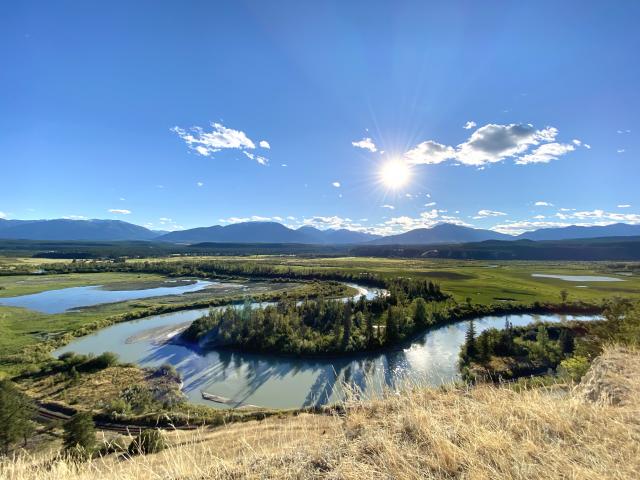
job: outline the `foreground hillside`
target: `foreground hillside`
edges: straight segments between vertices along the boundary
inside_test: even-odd
[[[352,403],[343,417],[308,415],[231,425],[223,428],[168,435],[173,446],[161,453],[127,460],[109,457],[76,467],[63,461],[41,462],[26,459],[0,464],[0,477],[11,479],[200,479],[279,478],[317,479],[324,478],[475,478],[527,479],[531,478],[632,479],[640,470],[640,354],[619,348],[609,348],[593,365],[581,384],[568,392],[559,388],[518,391],[503,387],[417,389],[369,403]]]

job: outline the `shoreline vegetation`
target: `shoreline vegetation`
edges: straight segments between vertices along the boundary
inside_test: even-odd
[[[1,362],[7,365],[15,365],[20,367],[19,373],[28,372],[37,373],[40,364],[45,363],[49,360],[52,351],[65,345],[75,339],[119,323],[142,319],[151,316],[180,311],[203,308],[212,308],[243,303],[246,299],[246,295],[239,294],[224,297],[185,303],[157,305],[124,313],[112,315],[84,324],[80,327],[60,334],[33,345],[26,346],[21,353],[10,355],[0,355]],[[319,296],[328,297],[351,295],[356,294],[357,290],[337,282],[322,282],[306,281],[303,285],[284,292],[265,293],[252,295],[252,299],[257,302],[274,302],[290,296],[297,299]]]
[[[235,351],[315,358],[332,358],[363,353],[374,353],[393,350],[433,328],[488,316],[503,316],[523,314],[593,315],[600,314],[606,309],[606,305],[577,302],[554,304],[535,302],[529,305],[504,303],[492,305],[455,304],[445,300],[440,302],[427,302],[421,296],[411,300],[399,303],[363,299],[342,301],[310,300],[300,304],[280,302],[276,305],[254,308],[247,304],[241,309],[230,308],[213,311],[195,321],[170,341],[202,350],[225,349]]]
[[[209,341],[204,341],[205,334],[213,346],[267,353],[319,356],[329,356],[378,351],[397,345],[432,327],[483,316],[525,313],[596,314],[604,310],[604,303],[578,301],[557,303],[535,301],[531,303],[502,300],[489,304],[475,303],[468,296],[465,303],[456,302],[451,295],[442,293],[440,285],[421,277],[395,277],[335,267],[321,267],[296,268],[286,264],[266,264],[245,259],[203,260],[197,258],[187,262],[183,258],[163,261],[85,261],[42,264],[40,275],[120,273],[165,275],[170,278],[246,279],[276,282],[306,282],[305,286],[282,293],[252,295],[251,300],[257,302],[278,302],[277,306],[268,308],[267,323],[255,318],[260,328],[239,333],[234,324],[253,315],[246,308],[212,313],[198,320],[180,336],[183,341],[206,348]],[[60,334],[7,359],[14,364],[28,363],[28,357],[47,357],[50,351],[76,338],[117,323],[175,311],[240,304],[246,301],[246,295],[232,295],[223,298],[171,305],[158,305],[97,320]],[[345,296],[345,285],[335,282],[353,282],[370,287],[403,290],[395,284],[405,283],[405,291],[399,294],[393,292],[385,299],[339,302],[331,302],[328,298]],[[309,322],[308,317],[323,310],[324,320]],[[427,286],[422,294],[410,291],[410,284]],[[299,321],[304,308],[307,320]],[[303,305],[296,306],[294,300],[303,300]],[[263,333],[268,333],[262,341],[256,341]],[[443,272],[432,272],[436,279]],[[421,295],[425,303],[416,302]],[[320,305],[308,299],[318,299]],[[286,332],[282,332],[283,317]]]
[[[602,320],[588,322],[577,320],[561,323],[539,322],[520,327],[513,327],[505,317],[505,328],[499,329],[491,328],[476,335],[473,320],[470,320],[463,345],[460,352],[459,368],[465,382],[498,382],[532,376],[545,375],[552,379],[558,376],[565,381],[576,382],[585,374],[593,360],[600,355],[607,344],[632,345],[640,345],[640,302],[632,302],[621,299],[615,299],[602,306]]]

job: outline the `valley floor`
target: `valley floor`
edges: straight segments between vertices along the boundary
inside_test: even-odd
[[[172,446],[159,454],[127,459],[111,456],[78,466],[62,461],[39,461],[28,457],[0,463],[0,477],[13,480],[148,479],[238,479],[242,478],[353,479],[376,478],[412,479],[416,478],[529,479],[533,478],[632,479],[640,472],[640,354],[636,351],[610,347],[595,362],[579,386],[569,390],[560,387],[519,391],[507,387],[481,386],[473,388],[417,389],[367,403],[351,402],[344,416],[307,415],[230,425],[222,428],[168,434]]]

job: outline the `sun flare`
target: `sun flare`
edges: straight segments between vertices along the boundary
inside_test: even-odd
[[[389,188],[393,189],[397,189],[405,185],[409,180],[412,173],[408,164],[399,160],[392,160],[383,165],[380,171],[380,178],[383,184]]]

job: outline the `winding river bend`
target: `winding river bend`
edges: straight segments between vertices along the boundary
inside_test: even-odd
[[[425,385],[438,385],[459,379],[457,368],[458,355],[467,326],[465,322],[439,327],[428,331],[411,342],[393,351],[336,358],[297,358],[219,350],[200,352],[192,348],[167,341],[194,320],[207,313],[209,309],[197,309],[152,316],[111,326],[91,335],[82,337],[53,353],[57,355],[69,351],[98,354],[109,351],[117,353],[122,361],[133,362],[142,366],[157,366],[170,362],[181,374],[184,381],[183,390],[190,402],[217,406],[224,408],[251,405],[274,408],[290,408],[319,405],[338,400],[344,395],[343,385],[347,384],[366,394],[378,392],[384,387],[396,388],[407,382]],[[510,322],[516,327],[536,321],[589,320],[600,318],[596,316],[579,317],[570,315],[525,315],[508,315]],[[488,328],[503,328],[506,316],[489,316],[476,320],[476,330],[480,332]],[[213,403],[202,399],[202,391],[228,400],[226,404]],[[378,290],[351,285],[370,298],[378,294]]]

